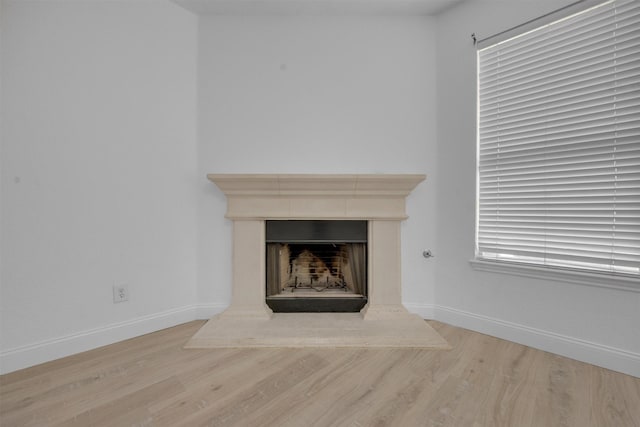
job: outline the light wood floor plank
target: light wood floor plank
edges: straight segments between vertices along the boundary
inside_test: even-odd
[[[452,326],[433,321],[431,325],[453,346],[451,351],[407,349],[243,349],[186,350],[182,347],[204,322],[193,322],[6,375],[0,377],[0,425],[4,427],[55,426],[188,426],[250,427],[255,426],[301,427],[356,426],[523,427],[640,427],[640,379]]]

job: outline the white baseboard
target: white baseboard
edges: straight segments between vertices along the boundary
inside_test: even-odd
[[[435,308],[435,304],[419,304],[403,302],[403,304],[408,311],[412,313],[416,314],[420,316],[424,319],[434,319]]]
[[[538,349],[567,357],[637,377],[640,377],[640,354],[587,341],[494,318],[447,307],[436,305],[433,310],[436,320],[456,326],[504,339]]]
[[[7,350],[0,352],[0,374],[4,374],[71,355],[149,333],[195,320],[201,306],[190,305],[166,311],[104,326]]]
[[[439,305],[403,303],[408,310],[426,319],[435,319],[443,322],[571,358],[634,376],[640,377],[640,354],[627,351],[494,318]],[[212,303],[186,306],[56,338],[0,352],[0,374],[4,374],[70,355],[78,353],[198,319],[208,319],[221,312],[226,308],[227,304]]]
[[[211,303],[213,304],[200,304],[196,306],[196,319],[203,320],[209,319],[225,310],[229,304]]]

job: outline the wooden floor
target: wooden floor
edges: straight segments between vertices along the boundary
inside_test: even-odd
[[[429,322],[453,347],[452,351],[337,349],[251,349],[183,350],[182,346],[203,322],[186,324],[0,377],[0,426],[294,426],[438,426],[581,427],[640,426],[640,379],[618,373],[437,322]]]

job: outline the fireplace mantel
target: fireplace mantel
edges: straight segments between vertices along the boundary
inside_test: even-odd
[[[360,196],[374,196],[405,197],[427,176],[420,174],[208,174],[208,179],[212,181],[227,195],[262,196],[270,195],[283,196],[295,196],[324,195],[353,197]]]
[[[207,176],[227,197],[227,217],[233,221],[232,260],[232,301],[228,309],[215,317],[193,337],[187,347],[212,346],[216,347],[259,346],[398,346],[447,348],[448,344],[418,316],[410,313],[403,307],[401,295],[401,222],[406,218],[405,199],[416,186],[425,179],[425,175],[355,175],[315,174],[300,175],[232,174],[211,174]],[[266,259],[265,221],[274,219],[313,219],[317,220],[350,219],[367,220],[368,303],[360,313],[273,313],[266,303]]]
[[[215,183],[227,197],[227,218],[236,220],[265,219],[330,219],[403,220],[407,218],[405,207],[405,199],[416,186],[425,179],[425,175],[413,174],[371,174],[367,175],[327,174],[209,174],[208,179]]]

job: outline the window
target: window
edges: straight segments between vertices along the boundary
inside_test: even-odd
[[[478,196],[476,259],[624,275],[640,278],[640,0],[618,0],[605,3],[485,48],[478,50]]]

